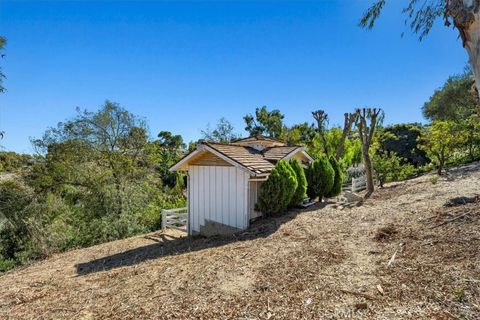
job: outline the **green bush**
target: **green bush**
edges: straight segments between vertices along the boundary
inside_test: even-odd
[[[325,155],[321,155],[319,158],[311,163],[306,171],[307,183],[307,193],[309,197],[313,199],[317,197],[321,200],[325,196],[329,194],[334,184],[335,172],[332,166],[329,161]]]
[[[333,185],[331,189],[327,194],[326,196],[330,198],[330,197],[334,197],[339,195],[342,191],[342,184],[344,179],[344,175],[340,163],[332,156],[330,159],[330,164],[332,165],[334,172],[334,181]]]
[[[307,182],[304,170],[301,165],[299,161],[295,159],[291,159],[289,163],[296,175],[297,185],[296,191],[295,192],[290,202],[290,206],[295,206],[301,204],[306,197],[307,186]]]
[[[375,174],[376,179],[380,186],[383,187],[384,183],[388,182],[397,181],[401,181],[406,179],[418,173],[414,166],[405,161],[395,153],[393,152],[382,151],[384,152],[377,152],[373,157],[373,166]],[[402,165],[402,162],[407,163]]]
[[[259,197],[255,209],[263,213],[267,216],[272,216],[280,214],[286,210],[293,197],[298,185],[295,172],[287,161],[279,161],[270,174],[268,179],[261,185]]]

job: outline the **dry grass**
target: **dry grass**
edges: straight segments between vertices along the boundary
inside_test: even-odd
[[[428,176],[401,183],[391,184],[375,193],[371,199],[358,206],[342,207],[332,204],[319,208],[292,212],[282,218],[260,221],[243,234],[227,238],[185,238],[181,233],[151,234],[60,254],[6,274],[0,277],[0,319],[11,319],[286,319],[477,319],[480,312],[480,205],[477,196],[480,192],[480,167],[476,164],[450,172],[450,176],[432,186]],[[451,200],[460,197],[476,200],[461,201]]]

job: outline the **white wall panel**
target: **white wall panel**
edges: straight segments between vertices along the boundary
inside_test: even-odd
[[[205,220],[210,220],[244,230],[248,225],[249,218],[248,197],[248,183],[249,175],[243,171],[235,167],[219,166],[189,166],[190,182],[189,202],[191,231],[200,232],[200,226],[205,224]]]

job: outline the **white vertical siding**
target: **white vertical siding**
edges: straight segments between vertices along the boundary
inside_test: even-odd
[[[205,220],[209,220],[241,229],[248,227],[249,218],[248,197],[248,183],[249,175],[243,171],[233,166],[194,166],[189,167],[190,182],[189,199],[190,220],[191,232],[199,232],[201,226],[205,224]]]

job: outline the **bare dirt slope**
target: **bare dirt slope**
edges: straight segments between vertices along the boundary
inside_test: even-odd
[[[281,218],[260,221],[246,232],[231,238],[187,239],[180,233],[158,234],[136,237],[57,255],[0,277],[0,319],[282,319],[479,319],[480,313],[480,167],[478,163],[451,171],[449,177],[432,184],[428,175],[410,181],[388,185],[363,204],[342,207],[332,204],[306,211],[294,211]]]

